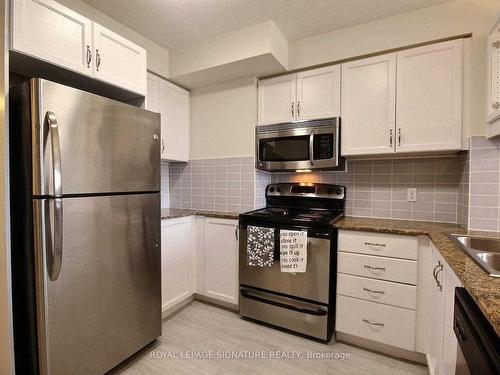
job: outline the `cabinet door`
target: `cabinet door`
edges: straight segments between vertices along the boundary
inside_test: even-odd
[[[179,87],[164,80],[161,80],[159,90],[159,104],[162,121],[162,158],[171,161],[180,161],[187,162],[189,159],[189,136],[190,132],[189,113],[189,92]]]
[[[233,304],[238,304],[238,222],[235,220],[231,220],[211,218],[205,218],[205,225],[204,264],[204,294],[209,297],[225,302]]]
[[[258,88],[258,125],[278,123],[293,121],[296,117],[296,73],[259,81]]]
[[[429,373],[432,375],[438,375],[442,374],[442,359],[443,355],[442,351],[443,343],[443,327],[445,295],[442,281],[446,278],[444,265],[442,259],[435,249],[432,250],[429,272],[430,281],[429,306],[429,314],[430,318],[428,327],[429,331],[429,346],[428,359]]]
[[[316,119],[340,116],[340,65],[333,66],[322,68],[297,73],[297,91],[296,114],[298,120],[305,120]]]
[[[147,90],[146,97],[145,106],[147,110],[159,113],[159,108],[158,104],[159,100],[159,86],[160,78],[150,73],[147,73]]]
[[[396,111],[397,152],[412,152],[458,150],[462,148],[462,39],[445,42],[397,52],[397,88]]]
[[[162,288],[162,311],[165,311],[191,296],[194,290],[194,273],[193,250],[191,243],[192,221],[192,217],[183,217],[185,218],[163,220],[161,226],[161,232],[162,254],[161,260]]]
[[[117,86],[142,95],[146,95],[147,87],[147,76],[146,51],[141,47],[113,32],[94,22],[93,25],[93,41],[95,52],[94,77]]]
[[[346,156],[351,155],[362,155],[385,154],[394,153],[395,129],[395,104],[396,54],[387,54],[370,58],[350,62],[342,65],[342,93],[341,154]]]
[[[496,120],[500,117],[500,23],[498,23],[488,37],[488,91],[488,105],[487,103],[488,122],[492,122]]]
[[[446,269],[446,276],[443,287],[445,293],[443,326],[442,369],[442,374],[451,375],[455,373],[458,343],[453,329],[454,319],[454,306],[455,288],[462,286],[460,281],[448,265],[445,265]]]
[[[91,29],[92,21],[52,0],[12,0],[11,49],[88,76],[92,75],[91,62],[87,60],[90,56],[92,51],[91,40]]]

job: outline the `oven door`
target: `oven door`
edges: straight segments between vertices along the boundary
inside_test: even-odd
[[[306,169],[330,169],[338,167],[338,157],[339,143],[338,128],[336,118],[328,121],[316,122],[295,123],[260,126],[256,127],[256,168],[268,171],[276,171]]]
[[[333,248],[332,244],[334,240],[332,231],[328,230],[324,232],[308,230],[307,251],[307,260],[306,273],[293,273],[281,272],[279,257],[279,229],[298,229],[291,227],[284,227],[276,228],[275,237],[276,241],[275,246],[274,264],[270,267],[256,267],[247,265],[247,225],[240,225],[239,262],[239,279],[240,287],[258,288],[267,291],[298,298],[327,305],[331,302],[329,297],[334,291],[334,277],[336,270],[336,256],[332,255]],[[267,226],[254,223],[248,225]]]

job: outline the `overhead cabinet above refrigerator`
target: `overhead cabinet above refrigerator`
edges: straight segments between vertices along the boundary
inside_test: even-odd
[[[110,84],[140,95],[146,96],[146,78],[147,70],[145,49],[91,20],[52,0],[11,0],[11,39],[10,50],[48,63]]]

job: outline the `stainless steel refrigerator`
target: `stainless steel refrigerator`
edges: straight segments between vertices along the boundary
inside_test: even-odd
[[[14,320],[14,338],[17,374],[101,374],[111,369],[161,335],[160,216],[160,152],[159,147],[160,115],[139,108],[41,79],[32,79],[10,90],[10,154],[12,261]]]

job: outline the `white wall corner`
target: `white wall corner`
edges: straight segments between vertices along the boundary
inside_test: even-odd
[[[288,41],[283,35],[279,28],[275,25],[273,21],[269,21],[270,31],[271,52],[279,63],[287,70],[289,65],[289,54]]]

